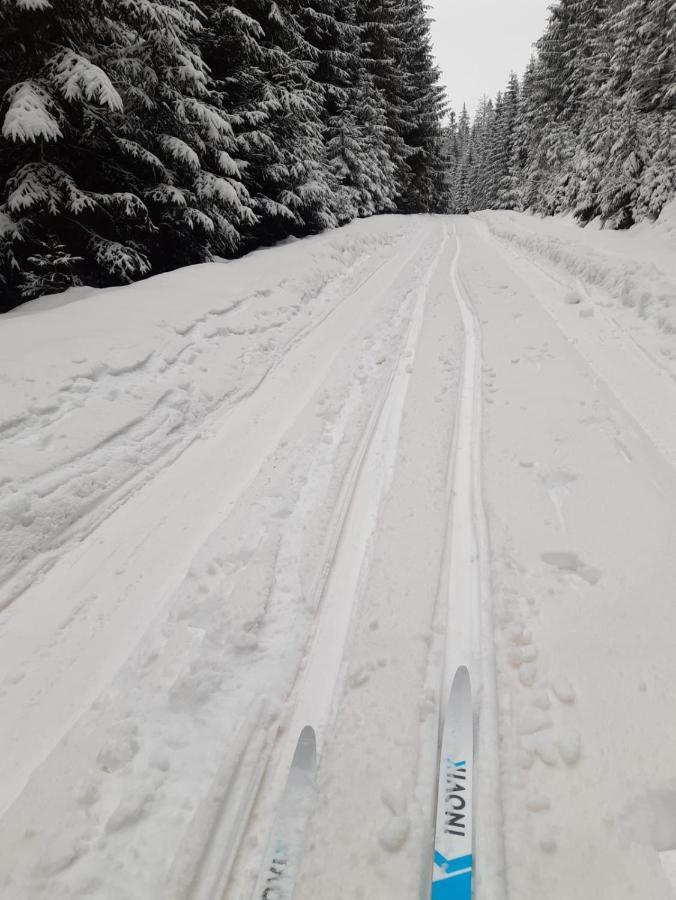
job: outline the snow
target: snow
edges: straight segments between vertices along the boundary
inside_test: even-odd
[[[674,721],[667,715],[674,672],[665,628],[673,628],[674,535],[674,437],[670,430],[674,397],[673,362],[659,349],[671,346],[674,337],[662,329],[655,313],[644,317],[622,303],[624,272],[652,296],[674,296],[673,253],[658,227],[621,234],[578,229],[559,221],[506,213],[480,213],[475,219],[478,240],[466,250],[464,278],[475,287],[474,298],[482,323],[484,356],[491,369],[484,373],[487,425],[484,443],[484,493],[491,530],[494,601],[499,626],[497,640],[505,784],[503,792],[509,895],[514,897],[619,896],[671,897],[672,888],[653,846],[643,851],[623,831],[620,797],[666,790],[673,779]],[[510,664],[515,636],[529,630],[537,654],[526,677]],[[551,810],[533,815],[523,801],[535,792],[550,798]],[[595,315],[582,318],[565,297],[576,289]],[[551,690],[549,710],[540,709],[541,691]]]
[[[587,230],[561,219],[542,219],[509,212],[488,212],[478,214],[494,235],[513,244],[539,261],[551,264],[570,278],[572,288],[566,294],[563,302],[573,305],[584,303],[587,298],[593,301],[597,289],[603,292],[602,304],[629,310],[639,319],[646,320],[652,337],[661,332],[670,344],[676,329],[676,255],[671,223],[675,216],[672,203],[664,211],[658,226],[639,225],[627,232]],[[637,321],[635,327],[641,328],[642,323]]]
[[[236,898],[252,896],[300,730],[308,723],[317,731],[318,781],[293,897],[416,897],[429,871],[439,713],[455,664],[469,664],[477,705],[475,822],[478,900],[673,897],[676,721],[672,715],[676,502],[676,336],[668,328],[676,295],[673,212],[668,206],[659,222],[618,234],[502,211],[466,217],[379,217],[223,262],[186,268],[120,289],[78,289],[26,304],[0,320],[0,483],[0,740],[4,777],[0,786],[0,893],[9,900]]]
[[[159,142],[165,151],[176,160],[183,162],[185,165],[198,171],[200,167],[200,162],[197,153],[188,145],[183,141],[178,138],[168,135],[159,135]]]
[[[15,587],[4,585],[3,601],[51,564],[51,553],[88,532],[155,472],[154,466],[192,442],[212,411],[248,396],[302,331],[329,313],[338,298],[329,279],[368,256],[376,240],[365,226],[363,235],[342,236],[300,273],[289,251],[263,250],[239,263],[239,279],[230,284],[231,265],[189,268],[139,284],[131,291],[112,289],[69,302],[69,294],[59,296],[60,306],[40,313],[41,329],[36,333],[34,315],[43,303],[51,305],[51,299],[36,301],[4,317],[2,335],[5,385],[0,426],[5,491],[0,513],[2,528],[11,533],[0,571],[5,578],[28,562]],[[20,508],[25,519],[33,516],[34,528],[12,529],[13,518]],[[393,226],[391,235],[377,235],[382,242],[396,237],[401,226]],[[41,378],[34,370],[35,359],[41,359]],[[44,449],[49,448],[49,465],[44,465]],[[259,272],[264,259],[268,277]],[[276,264],[281,251],[287,262]]]
[[[71,50],[64,50],[59,53],[46,64],[52,69],[54,82],[65,99],[71,102],[75,101],[94,100],[112,110],[123,111],[123,100],[108,76],[102,69],[83,56]]]
[[[47,92],[37,83],[26,81],[14,86],[8,93],[10,101],[9,107],[5,115],[1,134],[8,140],[34,143],[37,139],[54,140],[62,136],[57,119],[51,114],[50,107],[54,104]]]

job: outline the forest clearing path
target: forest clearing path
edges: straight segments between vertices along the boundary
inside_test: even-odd
[[[676,720],[666,715],[676,672],[673,644],[676,512],[676,436],[667,412],[675,407],[676,384],[661,361],[631,341],[592,290],[573,306],[569,277],[498,240],[479,217],[382,217],[231,263],[175,273],[189,303],[165,311],[185,368],[137,368],[134,403],[152,411],[156,391],[207,378],[217,401],[182,419],[181,446],[166,444],[164,433],[105,432],[103,400],[118,376],[130,391],[130,376],[114,355],[105,363],[105,388],[92,387],[86,403],[93,414],[118,493],[81,509],[76,540],[53,543],[49,565],[25,563],[23,571],[40,573],[21,591],[12,573],[0,622],[0,740],[7,776],[0,787],[0,885],[7,900],[212,900],[250,898],[299,731],[307,723],[318,732],[318,791],[294,899],[427,898],[440,714],[455,666],[468,664],[474,688],[477,737],[475,812],[477,900],[615,896],[667,900],[676,808],[674,755]],[[154,442],[130,492],[113,461],[134,453],[139,441]],[[10,431],[6,447],[26,456],[26,473],[39,469],[24,433]],[[140,330],[134,352],[143,361],[157,357],[157,334]],[[78,302],[43,313],[66,326],[75,328]],[[63,407],[44,428],[74,422],[73,397],[66,391]],[[151,320],[154,280],[112,298],[143,297]],[[98,321],[87,300],[79,303],[83,331]],[[81,496],[62,468],[60,490]],[[237,277],[248,289],[238,300]]]

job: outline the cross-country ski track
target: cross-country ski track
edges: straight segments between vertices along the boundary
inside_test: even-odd
[[[0,476],[7,498],[0,586],[0,895],[8,900],[259,900],[256,885],[299,735],[306,724],[316,732],[317,786],[293,893],[294,900],[406,900],[429,897],[440,719],[457,665],[468,666],[475,700],[474,895],[479,900],[670,899],[676,895],[676,717],[673,712],[676,557],[676,348],[674,332],[654,326],[649,301],[635,308],[613,296],[610,274],[631,255],[630,237],[597,233],[585,238],[606,267],[605,281],[561,263],[583,232],[506,213],[469,217],[380,217],[252,254],[239,261],[195,267],[125,288],[30,303],[0,322],[8,423],[0,422]],[[637,271],[650,272],[662,303],[676,277],[657,235],[637,255]],[[43,372],[21,368],[41,322],[56,348]],[[17,427],[20,398],[28,410]]]

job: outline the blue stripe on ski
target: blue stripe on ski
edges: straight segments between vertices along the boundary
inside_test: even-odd
[[[466,761],[464,760],[462,761],[461,761],[453,763],[453,766],[457,768],[462,767],[463,767],[466,765]]]
[[[472,855],[470,854],[461,857],[457,857],[450,859],[445,858],[439,851],[434,850],[434,860],[435,864],[449,874],[468,868],[472,868]]]
[[[432,882],[431,900],[471,900],[471,868],[470,870],[452,875],[445,879]]]

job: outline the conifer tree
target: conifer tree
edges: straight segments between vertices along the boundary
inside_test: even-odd
[[[212,102],[207,73],[194,41],[201,24],[197,8],[187,0],[132,0],[112,6],[102,0],[86,3],[68,0],[57,7],[45,0],[19,0],[1,6],[0,90],[2,94],[2,216],[9,222],[0,239],[0,264],[7,294],[27,297],[83,280],[95,284],[125,282],[149,273],[153,267],[163,268],[210,258],[210,253],[232,250],[238,241],[238,227],[250,214],[237,167],[228,155],[232,147],[232,128]]]
[[[528,208],[547,215],[571,210],[583,224],[598,216],[607,227],[628,227],[641,217],[655,217],[676,192],[673,136],[676,125],[676,5],[668,0],[559,0],[551,6],[549,23],[524,76],[520,97],[512,81],[506,93],[497,95],[494,117],[483,138],[473,126],[473,154],[480,160],[484,152],[488,160],[471,198],[473,206]]]
[[[441,120],[446,110],[445,91],[439,84],[439,71],[433,61],[429,31],[429,23],[422,0],[404,0],[403,46],[404,50],[402,95],[404,100],[402,137],[408,149],[407,162],[410,173],[402,189],[399,207],[403,212],[422,211],[444,211],[447,203],[444,193],[444,183]]]
[[[430,50],[429,31],[423,0],[205,0],[60,0],[0,0],[0,285],[7,304],[79,282],[103,285],[123,282],[220,254],[232,255],[260,243],[321,230],[360,216],[395,210],[410,212],[446,209],[445,151],[441,123],[445,104]]]
[[[517,75],[512,72],[505,93],[499,131],[497,135],[497,150],[495,178],[496,184],[496,204],[497,208],[509,209],[515,206],[517,198],[517,187],[513,179],[513,171],[512,164],[516,143],[516,136],[520,111],[520,87]]]
[[[388,155],[394,169],[395,191],[395,202],[399,204],[403,189],[412,175],[407,161],[410,151],[403,136],[408,126],[405,117],[406,108],[404,63],[406,51],[404,40],[406,0],[356,0],[356,16],[360,29],[364,67],[385,118]]]
[[[210,0],[208,34],[205,55],[218,88],[222,107],[236,120],[238,149],[245,164],[244,182],[252,199],[257,222],[246,231],[246,243],[271,242],[292,233],[300,234],[336,225],[336,220],[331,210],[332,184],[326,164],[322,116],[324,96],[321,86],[313,80],[319,52],[306,38],[301,20],[304,6],[297,0],[237,0],[237,6],[224,6],[216,0]]]
[[[328,169],[333,182],[333,209],[340,223],[354,218],[394,209],[395,184],[394,169],[388,154],[388,129],[384,112],[378,101],[378,94],[362,58],[360,27],[357,22],[357,12],[354,0],[340,3],[336,0],[318,0],[319,8],[308,7],[306,13],[308,24],[305,34],[318,52],[313,80],[323,87],[323,117]]]

